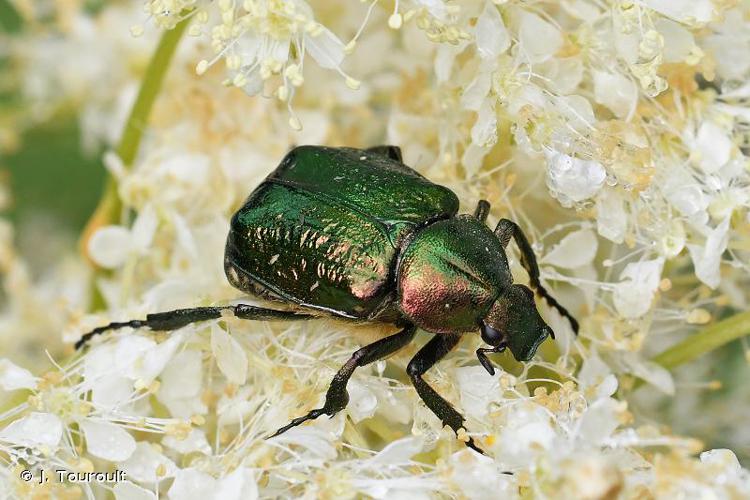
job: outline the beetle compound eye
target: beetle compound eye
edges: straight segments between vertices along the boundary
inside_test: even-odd
[[[493,346],[497,346],[505,342],[505,335],[491,326],[485,323],[482,323],[481,330],[481,336],[482,340],[488,344]]]

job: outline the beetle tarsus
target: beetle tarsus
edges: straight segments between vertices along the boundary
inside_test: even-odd
[[[579,322],[541,285],[539,269],[534,252],[527,238],[519,226],[513,221],[506,219],[501,219],[498,223],[494,231],[501,241],[503,247],[507,247],[512,237],[515,241],[518,248],[519,248],[522,265],[529,275],[530,285],[540,297],[544,298],[549,305],[557,310],[560,314],[568,319],[575,334],[577,335],[579,330]]]
[[[345,408],[349,400],[346,386],[355,369],[389,356],[409,344],[416,333],[416,326],[410,325],[394,334],[365,346],[354,352],[348,361],[338,371],[330,384],[326,394],[325,402],[322,408],[312,410],[307,415],[293,419],[290,423],[279,429],[268,438],[277,436],[296,426],[325,414],[331,417]]]
[[[311,411],[306,415],[302,417],[298,417],[293,419],[286,425],[280,428],[265,439],[270,439],[275,437],[287,431],[292,428],[301,424],[308,420],[315,419],[327,413],[322,409],[316,409]]]

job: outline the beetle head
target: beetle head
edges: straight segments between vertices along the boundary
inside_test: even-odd
[[[531,359],[542,342],[548,335],[553,336],[553,332],[540,315],[536,307],[533,293],[527,286],[514,284],[494,302],[483,322],[481,329],[483,340],[494,347],[496,353],[507,346],[518,361],[527,361]]]

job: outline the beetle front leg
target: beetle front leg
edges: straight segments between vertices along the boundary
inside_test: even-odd
[[[490,204],[487,200],[481,199],[478,203],[474,213],[474,217],[480,221],[484,223],[486,222],[490,209]]]
[[[424,373],[437,363],[451,350],[456,346],[461,338],[460,334],[437,334],[421,349],[409,363],[407,367],[407,372],[418,394],[427,406],[441,421],[444,425],[448,425],[457,434],[463,427],[464,417],[447,401],[434,390],[422,377]],[[471,437],[465,444],[479,453],[485,454],[475,443]]]
[[[568,319],[575,334],[577,335],[579,330],[579,325],[577,320],[553,297],[549,293],[541,284],[540,279],[540,273],[534,252],[527,238],[518,225],[514,222],[507,219],[501,219],[497,225],[494,231],[501,241],[503,247],[507,247],[511,238],[513,238],[520,251],[521,263],[529,275],[530,285],[539,295],[545,299],[550,306],[555,308],[560,314]]]
[[[282,427],[268,438],[277,436],[296,426],[325,414],[331,417],[346,407],[349,398],[346,387],[349,380],[355,369],[366,365],[389,356],[409,344],[415,335],[416,326],[410,325],[399,332],[368,345],[357,350],[335,375],[327,391],[323,407],[310,411],[307,415],[293,419],[290,423]]]
[[[393,160],[403,163],[402,153],[400,147],[391,145],[381,145],[368,148],[365,151],[383,155]]]
[[[187,308],[157,313],[148,314],[145,320],[132,320],[125,322],[114,322],[95,329],[83,335],[75,344],[75,349],[80,349],[92,338],[109,330],[124,328],[147,328],[158,331],[176,330],[192,323],[220,318],[227,313],[241,319],[254,320],[293,320],[310,319],[314,317],[307,314],[270,309],[243,304],[227,306],[215,306]]]

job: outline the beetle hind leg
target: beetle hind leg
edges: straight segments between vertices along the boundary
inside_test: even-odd
[[[520,250],[521,264],[529,275],[530,285],[537,293],[541,297],[552,307],[556,309],[560,314],[568,319],[575,334],[577,335],[579,330],[579,323],[566,308],[559,303],[543,286],[540,281],[540,274],[539,269],[534,252],[527,238],[519,226],[514,222],[507,219],[501,219],[496,227],[495,232],[501,241],[503,247],[507,247],[512,237]]]
[[[255,320],[293,320],[310,319],[314,317],[308,314],[270,309],[243,304],[238,305],[188,308],[150,314],[147,315],[145,320],[133,320],[125,322],[115,322],[97,328],[83,335],[75,344],[75,349],[81,349],[94,337],[108,331],[127,327],[134,328],[147,328],[157,331],[175,330],[196,322],[220,318],[225,314],[230,314],[240,319]]]
[[[434,390],[422,377],[425,373],[457,345],[461,337],[457,334],[437,334],[417,353],[407,366],[407,372],[418,394],[427,406],[441,421],[444,425],[448,425],[457,434],[463,427],[464,417],[447,401]],[[485,454],[470,437],[466,442],[467,446],[482,454]]]
[[[293,427],[297,426],[308,420],[313,420],[325,414],[331,417],[346,407],[349,398],[346,387],[349,380],[355,369],[366,365],[389,356],[407,345],[414,337],[416,330],[416,326],[410,325],[401,331],[356,350],[351,357],[339,370],[334,377],[327,391],[324,406],[311,411],[306,415],[294,419],[289,423],[276,431],[270,438],[280,435]]]

